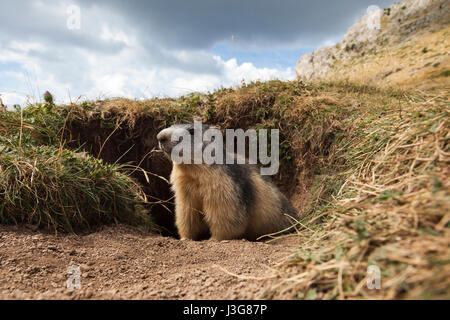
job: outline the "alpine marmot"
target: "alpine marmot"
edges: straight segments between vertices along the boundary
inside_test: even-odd
[[[294,224],[297,218],[297,213],[289,201],[267,177],[260,175],[257,165],[243,164],[187,164],[174,162],[170,180],[175,197],[176,225],[181,239],[188,239],[199,240],[209,236],[214,240],[241,239],[255,240],[259,237],[287,229]],[[194,131],[194,124],[177,124],[163,130],[157,135],[160,149],[173,161],[171,154],[173,149],[181,141],[173,141],[174,132],[180,135],[180,129],[193,137]],[[207,125],[203,125],[203,129],[211,128]],[[203,147],[208,143],[203,142]]]

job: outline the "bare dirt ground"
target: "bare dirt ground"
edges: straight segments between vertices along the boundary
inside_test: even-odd
[[[97,232],[82,236],[46,234],[32,230],[26,227],[10,227],[0,226],[0,299],[258,299],[269,297],[270,287],[277,283],[277,271],[273,267],[284,261],[296,247],[296,238],[288,238],[275,243],[251,242],[240,240],[217,242],[208,240],[200,242],[184,241],[143,232],[126,226],[116,226],[106,227]],[[81,288],[77,290],[68,290],[66,282],[69,276],[67,270],[70,265],[79,265],[81,272]]]

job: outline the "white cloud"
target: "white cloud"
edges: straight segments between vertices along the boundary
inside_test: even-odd
[[[47,50],[35,43],[14,41],[8,48],[0,53],[0,63],[14,63],[20,65],[20,70],[8,73],[9,87],[18,90],[13,94],[8,94],[8,99],[3,99],[5,104],[24,103],[26,94],[31,97],[31,101],[39,101],[38,93],[48,90],[54,94],[56,101],[66,103],[80,96],[86,99],[92,99],[122,96],[132,98],[149,98],[155,96],[176,96],[195,91],[211,91],[221,86],[233,86],[241,83],[241,81],[268,80],[276,78],[287,80],[295,78],[291,67],[284,70],[273,68],[258,68],[249,62],[238,64],[235,58],[225,61],[220,57],[205,52],[173,51],[167,53],[179,58],[187,66],[193,61],[208,59],[212,61],[219,72],[213,73],[198,73],[184,69],[179,66],[164,65],[160,66],[147,63],[145,55],[142,48],[119,31],[111,34],[109,29],[99,36],[126,42],[130,45],[115,55],[104,54],[100,52],[91,52],[85,49],[78,49],[75,55],[72,48],[66,47],[59,48],[58,56],[67,56],[61,63],[46,58]]]
[[[218,61],[224,65],[225,75],[228,81],[239,81],[243,80],[247,82],[249,81],[262,80],[264,81],[278,78],[284,80],[292,80],[294,76],[292,69],[288,68],[284,70],[273,68],[256,68],[252,63],[248,62],[243,63],[239,65],[234,58],[224,62],[220,57],[215,57]]]
[[[8,106],[10,109],[13,105],[18,104],[23,105],[27,103],[28,99],[28,98],[25,94],[21,94],[16,92],[9,92],[1,94],[0,93],[0,97],[4,105]]]
[[[137,42],[136,39],[129,36],[122,31],[116,29],[111,27],[107,24],[103,24],[102,27],[101,31],[100,38],[106,41],[111,41],[120,43],[124,44],[128,46],[135,46]]]

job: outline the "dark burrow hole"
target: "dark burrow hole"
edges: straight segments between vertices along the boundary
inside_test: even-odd
[[[167,182],[155,175],[161,176],[168,180],[173,164],[160,152],[151,152],[157,145],[156,135],[161,129],[161,123],[157,123],[154,119],[141,117],[137,119],[133,127],[122,124],[119,128],[111,127],[104,128],[104,120],[98,119],[82,122],[74,121],[70,123],[69,128],[68,146],[75,149],[80,147],[84,150],[108,163],[130,164],[141,168],[146,171],[154,174],[145,176],[141,170],[132,170],[131,176],[140,183],[150,203],[155,202],[147,205],[153,220],[161,229],[162,235],[167,236],[178,237],[174,221],[174,212],[173,195]]]

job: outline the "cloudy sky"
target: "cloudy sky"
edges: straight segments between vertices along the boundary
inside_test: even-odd
[[[243,80],[294,79],[294,64],[302,54],[312,51],[321,46],[333,44],[339,41],[351,25],[364,15],[369,5],[376,5],[382,8],[390,5],[393,0],[206,0],[162,0],[158,1],[86,0],[61,1],[49,0],[7,0],[2,2],[0,13],[0,95],[5,104],[21,103],[39,101],[46,90],[52,92],[58,102],[121,96],[140,99],[154,97],[177,96],[195,91],[209,91],[220,87],[237,85]]]

